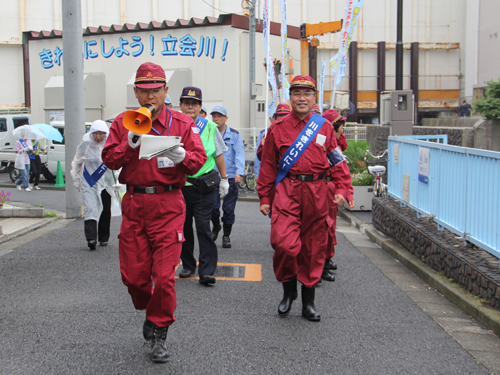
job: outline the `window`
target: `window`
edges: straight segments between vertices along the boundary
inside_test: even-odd
[[[7,130],[7,120],[4,118],[0,118],[0,132],[6,132]]]
[[[29,125],[29,118],[27,117],[17,117],[13,118],[14,129],[20,126],[25,125]]]
[[[62,142],[57,142],[59,141],[52,140],[52,143],[55,145],[64,145],[65,143],[64,131],[64,127],[57,127],[57,131],[58,129],[59,131],[63,137],[63,138]]]

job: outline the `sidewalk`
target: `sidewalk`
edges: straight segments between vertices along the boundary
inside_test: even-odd
[[[40,208],[25,208],[22,202],[16,202],[16,205],[5,203],[3,207],[0,211],[0,244],[40,228],[53,222],[65,216],[65,213],[57,212],[55,217],[45,217],[40,215]],[[19,213],[9,214],[9,211],[22,211]]]

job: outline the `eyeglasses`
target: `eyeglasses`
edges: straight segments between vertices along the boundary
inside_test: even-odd
[[[295,98],[299,98],[303,96],[306,98],[309,98],[315,95],[315,93],[313,92],[309,92],[295,91],[289,94]]]
[[[149,95],[157,96],[164,91],[164,87],[157,88],[153,89],[144,89],[136,87],[138,94],[142,96],[151,96]]]

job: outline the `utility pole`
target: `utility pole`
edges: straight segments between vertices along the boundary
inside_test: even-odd
[[[255,7],[254,0],[248,0],[249,10],[249,58],[250,56],[249,62],[249,66],[250,100],[255,100],[256,96],[254,93],[253,86],[255,82],[255,38],[256,28]]]
[[[256,107],[255,82],[255,40],[256,28],[255,5],[255,0],[248,0],[247,2],[249,9],[249,128],[256,128]]]
[[[65,130],[65,165],[66,187],[66,218],[76,218],[81,216],[81,195],[71,182],[71,163],[76,152],[77,147],[81,141],[85,130],[85,117],[83,63],[83,46],[82,29],[81,0],[62,0],[63,28],[63,44],[64,58],[63,62],[64,82],[64,108]]]
[[[396,90],[403,90],[403,44],[402,40],[403,28],[403,0],[398,0],[397,7],[397,32],[396,55]]]

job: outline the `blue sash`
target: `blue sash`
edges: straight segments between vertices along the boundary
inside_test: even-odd
[[[307,148],[313,139],[314,139],[326,120],[326,119],[319,115],[314,113],[299,135],[280,160],[275,186],[276,187],[280,181],[284,178],[291,168]]]
[[[19,139],[19,141],[23,147],[23,149],[27,148],[28,146],[26,143],[23,139]]]
[[[197,119],[196,124],[197,127],[198,129],[200,137],[205,128],[208,122],[208,120],[199,116]]]
[[[35,141],[34,145],[33,146],[33,150],[32,150],[33,152],[29,154],[29,158],[32,160],[36,159],[36,152],[38,149],[38,143],[39,145],[38,141]]]
[[[93,187],[106,171],[108,167],[106,167],[103,162],[94,172],[91,176],[85,166],[84,168],[83,175],[85,179],[90,186],[91,187]]]

